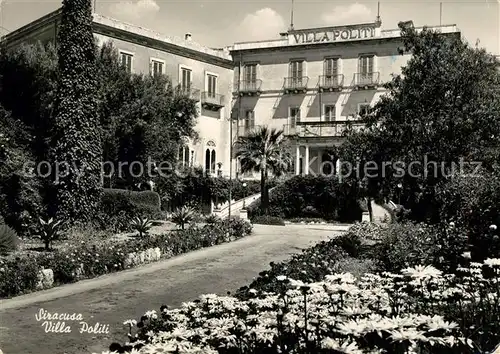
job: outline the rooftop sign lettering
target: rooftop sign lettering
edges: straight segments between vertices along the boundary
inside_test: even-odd
[[[290,33],[289,38],[290,44],[302,44],[328,42],[335,42],[359,40],[375,38],[376,34],[375,25],[363,25],[359,27],[347,28],[335,28],[319,30],[311,30],[297,31]]]

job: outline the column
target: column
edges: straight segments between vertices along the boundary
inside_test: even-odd
[[[339,157],[338,159],[337,157],[335,169],[335,173],[338,175],[340,175],[341,162]]]
[[[300,147],[298,144],[296,147],[296,156],[295,171],[295,175],[299,175],[300,169]]]
[[[307,175],[309,174],[309,145],[305,145],[305,157],[304,166],[305,164],[304,170],[304,174]]]

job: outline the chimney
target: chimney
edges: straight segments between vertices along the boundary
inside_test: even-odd
[[[192,36],[191,33],[186,33],[185,36],[185,40],[187,41],[191,41]]]

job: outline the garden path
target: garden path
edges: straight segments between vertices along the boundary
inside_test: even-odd
[[[112,341],[125,342],[123,321],[127,319],[138,319],[145,311],[154,309],[158,311],[160,305],[179,306],[182,302],[193,300],[201,294],[208,293],[225,294],[249,283],[261,271],[269,268],[269,261],[281,261],[290,257],[290,255],[317,242],[342,233],[347,229],[347,225],[295,225],[279,226],[255,225],[252,235],[234,242],[196,251],[167,260],[137,268],[36,293],[0,301],[0,348],[6,354],[78,354],[105,351]],[[77,321],[65,321],[66,326],[71,326],[71,333],[45,333],[41,321],[37,322],[35,316],[41,308],[53,313],[81,313],[84,321],[92,326],[98,322],[102,325],[109,325],[109,334],[78,333],[81,327]]]

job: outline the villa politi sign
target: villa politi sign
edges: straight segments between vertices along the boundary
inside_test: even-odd
[[[358,27],[322,29],[323,30],[307,30],[292,32],[289,35],[289,40],[290,44],[306,44],[310,43],[333,42],[347,41],[368,39],[375,38],[376,34],[376,25],[364,25]]]

